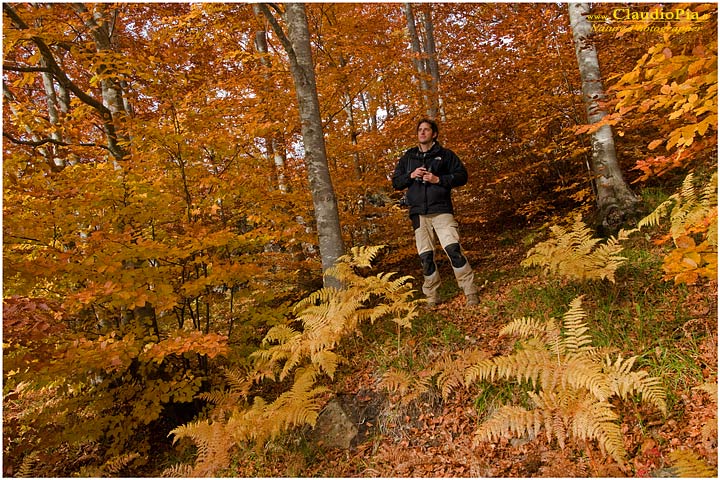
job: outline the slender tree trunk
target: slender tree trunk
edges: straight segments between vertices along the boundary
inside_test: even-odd
[[[333,266],[337,259],[345,253],[341,233],[337,203],[329,171],[320,113],[305,5],[300,3],[289,3],[284,5],[288,32],[287,37],[266,5],[262,3],[261,8],[281,41],[288,55],[297,97],[301,122],[301,129],[309,182],[313,201],[319,239],[319,246],[323,271]],[[324,274],[324,286],[340,287],[338,280]]]
[[[423,54],[415,22],[414,14],[411,3],[405,3],[404,8],[411,45],[413,53],[413,62],[418,75],[418,79],[423,102],[426,109],[426,114],[431,118],[436,118],[437,114],[437,110],[433,106],[431,99],[431,94],[430,87],[427,81],[427,73],[425,67],[425,63],[423,59]]]
[[[592,135],[592,167],[596,183],[598,215],[598,222],[606,233],[615,233],[625,221],[632,218],[636,213],[638,200],[625,181],[616,156],[616,151],[611,126],[604,125]],[[570,3],[569,14],[582,84],[583,98],[585,104],[588,123],[592,124],[601,120],[607,114],[601,103],[605,98],[596,48],[591,40],[592,28],[586,17],[590,10],[589,3]]]
[[[438,112],[442,121],[445,121],[445,114],[440,94],[440,80],[439,67],[437,59],[437,52],[434,34],[434,28],[432,18],[432,10],[430,4],[425,4],[421,11],[421,15],[425,33],[425,40],[424,47],[427,57],[426,64],[427,66],[426,71],[430,73],[431,83],[431,89],[430,93],[431,107],[434,111]]]
[[[285,163],[284,148],[281,141],[278,139],[279,134],[274,135],[270,135],[265,138],[266,157],[269,161],[272,157],[276,173],[277,183],[278,188],[283,194],[289,191],[285,177]],[[265,27],[255,33],[255,46],[257,51],[262,54],[261,62],[264,67],[269,69],[271,65],[268,55],[267,33]],[[256,16],[262,15],[262,10],[258,4],[253,4],[253,10]],[[269,75],[266,75],[266,80],[270,82]]]

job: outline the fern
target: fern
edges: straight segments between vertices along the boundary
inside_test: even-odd
[[[515,320],[502,330],[503,334],[520,334],[523,339],[519,344],[519,350],[510,355],[481,360],[465,369],[465,386],[478,381],[510,380],[522,385],[531,384],[533,388],[529,395],[534,407],[531,411],[518,407],[503,407],[494,412],[476,431],[477,440],[485,441],[507,435],[536,435],[543,428],[549,440],[556,439],[562,449],[568,440],[578,441],[593,440],[616,461],[624,463],[626,454],[617,414],[610,400],[615,397],[622,400],[631,399],[636,395],[665,414],[667,410],[664,393],[657,378],[649,377],[647,372],[633,370],[636,357],[624,358],[619,355],[613,360],[607,350],[592,347],[587,325],[583,321],[586,315],[581,306],[581,296],[572,302],[562,321],[562,333],[558,333],[558,326],[553,319],[543,324],[532,319]]]
[[[544,272],[549,275],[555,275],[580,280],[607,279],[615,283],[614,273],[627,259],[619,255],[622,251],[621,241],[627,239],[631,231],[621,230],[617,237],[610,237],[605,244],[600,244],[600,239],[592,237],[592,231],[584,224],[579,213],[575,218],[570,230],[558,225],[551,226],[551,239],[540,243],[528,251],[527,257],[520,265],[528,267],[537,266],[542,267]]]
[[[267,332],[261,349],[252,354],[253,366],[248,372],[225,370],[228,386],[224,391],[203,394],[203,398],[215,404],[215,409],[207,419],[179,427],[171,432],[175,440],[188,437],[197,447],[197,457],[193,465],[173,467],[166,474],[190,476],[213,476],[218,471],[227,467],[232,449],[253,445],[259,447],[289,430],[306,425],[313,426],[323,405],[327,401],[328,389],[320,384],[323,378],[333,378],[344,359],[335,349],[346,339],[356,334],[360,325],[386,319],[408,328],[417,314],[419,301],[413,299],[414,293],[409,277],[396,278],[394,273],[363,276],[358,272],[369,268],[383,247],[355,247],[325,273],[339,280],[343,288],[323,288],[307,296],[295,306],[295,318],[283,325],[276,325]],[[285,383],[276,398],[267,400],[258,395],[251,399],[255,386],[268,380]],[[421,387],[425,382],[418,380],[416,384]]]
[[[39,460],[39,453],[36,451],[32,451],[26,455],[25,455],[16,475],[19,478],[36,478],[37,475],[34,472],[34,468],[36,464]]]
[[[695,283],[700,276],[714,280],[717,276],[717,171],[704,186],[699,188],[695,186],[695,179],[692,173],[687,175],[679,192],[671,196],[638,224],[639,228],[657,226],[661,223],[662,219],[669,216],[670,223],[669,232],[675,247],[664,259],[663,267],[666,279],[673,279],[677,283]]]
[[[719,471],[697,456],[694,452],[685,450],[676,450],[670,453],[670,459],[678,477],[697,478],[717,478]]]

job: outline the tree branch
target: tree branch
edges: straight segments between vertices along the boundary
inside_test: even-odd
[[[23,140],[16,137],[5,131],[3,131],[1,135],[16,144],[34,147],[38,147],[49,143],[60,146],[70,146],[75,145],[83,147],[95,147],[109,150],[109,147],[95,143],[82,143],[74,144],[51,138],[50,137],[37,140]]]
[[[3,70],[18,72],[41,72],[52,73],[51,69],[47,67],[35,67],[23,65],[16,64],[12,64],[4,63],[3,66]]]
[[[259,3],[259,8],[270,24],[278,38],[283,45],[289,57],[291,62],[296,63],[297,61],[291,40],[290,41],[275,17],[269,9],[268,5],[272,6],[277,11],[279,11],[277,7],[273,4]]]
[[[113,121],[113,114],[103,103],[85,92],[72,81],[57,63],[51,50],[41,37],[33,35],[31,39],[47,63],[47,67],[49,71],[53,76],[62,86],[70,91],[79,99],[84,103],[95,109],[101,117],[105,133],[108,140],[108,150],[116,159],[122,159],[125,155],[125,151],[118,145],[117,138],[117,134]],[[19,16],[12,7],[3,2],[3,10],[11,19],[16,27],[22,29],[29,29],[27,25]]]

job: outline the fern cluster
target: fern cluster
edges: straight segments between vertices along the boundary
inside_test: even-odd
[[[610,237],[606,243],[600,243],[601,239],[592,237],[593,232],[583,222],[579,213],[569,229],[559,225],[551,226],[551,239],[534,246],[527,254],[527,258],[520,264],[527,267],[538,266],[543,268],[545,273],[579,280],[608,279],[613,282],[615,272],[627,259],[619,255],[623,251],[619,241],[626,240],[632,231],[621,230],[617,237]]]
[[[209,418],[185,425],[173,430],[174,439],[188,438],[197,446],[198,454],[194,465],[178,465],[164,473],[175,476],[212,476],[219,470],[228,466],[232,448],[245,445],[260,446],[288,429],[304,425],[314,425],[321,409],[327,399],[328,389],[320,384],[323,377],[332,379],[343,359],[335,350],[345,338],[359,333],[359,325],[387,318],[404,327],[409,327],[419,308],[419,300],[413,300],[414,293],[408,277],[394,278],[394,273],[363,276],[357,270],[369,268],[373,259],[383,247],[355,247],[326,272],[341,282],[344,288],[326,287],[312,294],[297,304],[295,318],[285,324],[273,327],[266,335],[263,348],[253,353],[254,366],[246,372],[231,370],[225,372],[229,388],[204,395],[204,399],[213,402],[216,406]],[[280,395],[270,401],[252,393],[266,382],[276,382],[279,387],[289,384]],[[295,327],[299,322],[301,329]]]
[[[452,353],[446,353],[426,369],[417,374],[398,369],[393,367],[383,375],[380,386],[397,395],[400,403],[407,405],[418,399],[423,395],[429,393],[433,388],[437,389],[444,400],[449,399],[452,394],[461,388],[465,388],[465,371],[471,366],[482,360],[489,358],[490,354],[486,350],[472,348]]]
[[[701,187],[696,187],[694,175],[690,172],[685,179],[679,192],[671,196],[657,207],[652,213],[640,221],[638,227],[658,226],[663,218],[670,217],[669,234],[673,241],[675,248],[665,257],[663,267],[667,279],[674,279],[676,283],[695,283],[699,277],[714,279],[717,277],[717,237],[718,233],[717,216],[717,173],[713,174],[709,181]]]
[[[658,378],[649,377],[646,371],[633,371],[636,357],[624,358],[620,355],[614,356],[611,349],[593,347],[584,319],[586,315],[581,306],[581,297],[577,297],[571,304],[560,325],[553,319],[543,323],[529,318],[518,319],[504,327],[501,334],[520,336],[520,347],[511,355],[484,359],[467,368],[464,375],[465,386],[480,381],[512,380],[522,385],[530,384],[534,389],[528,393],[535,408],[529,410],[516,406],[504,406],[495,411],[476,431],[477,441],[488,441],[505,435],[533,437],[544,431],[549,442],[555,438],[563,448],[567,440],[596,440],[601,447],[618,462],[624,462],[626,454],[617,414],[611,401],[615,397],[626,400],[639,396],[641,400],[653,405],[662,413],[667,413],[665,395]]]

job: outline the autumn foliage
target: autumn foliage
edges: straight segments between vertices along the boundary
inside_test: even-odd
[[[294,384],[313,389],[321,372],[329,392],[340,360],[328,345],[298,351],[268,348],[268,341],[283,345],[302,333],[293,306],[333,301],[312,295],[322,284],[321,262],[296,96],[286,53],[266,18],[250,3],[3,3],[3,384],[4,475],[99,476],[150,475],[172,470],[178,462],[155,463],[172,448],[172,431],[184,454],[199,446],[179,437],[206,438],[187,428],[224,415],[246,426],[257,420],[239,416],[267,406],[247,401],[248,411],[213,410],[214,401],[240,381],[227,374],[254,372],[251,383],[258,397],[281,398]],[[599,126],[586,124],[566,6],[553,4],[449,3],[414,5],[420,39],[428,41],[431,21],[439,66],[440,141],[457,152],[469,171],[471,184],[455,193],[456,204],[477,206],[476,226],[524,227],[557,220],[571,210],[588,214],[593,203],[588,134]],[[375,292],[353,304],[332,305],[357,323],[371,310],[373,322],[416,307],[408,296],[391,308],[382,303],[407,294],[405,280],[415,262],[410,224],[387,180],[398,158],[413,143],[415,123],[428,109],[415,61],[429,62],[427,50],[413,54],[403,5],[386,3],[311,3],[307,10],[323,132],[345,248],[387,244],[380,271],[401,271],[396,291]],[[709,4],[677,5],[699,13],[689,32],[666,34],[626,26],[596,38],[609,96],[604,122],[614,128],[620,163],[635,188],[665,187],[672,202],[648,222],[669,244],[662,261],[666,279],[685,285],[706,282],[717,270],[717,141],[717,7]],[[344,273],[366,288],[390,288],[395,277],[371,274],[369,262]],[[664,221],[673,210],[697,211],[698,225]],[[359,326],[336,326],[331,347]],[[278,364],[301,355],[275,383]],[[599,4],[597,14],[611,14],[613,4]],[[313,422],[289,422],[279,431]],[[269,6],[282,19],[283,4]],[[263,374],[258,356],[269,361]]]

